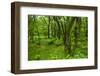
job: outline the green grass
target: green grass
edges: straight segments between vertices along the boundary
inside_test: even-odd
[[[49,39],[41,38],[40,45],[38,40],[36,40],[36,41],[32,43],[33,42],[29,42],[28,47],[28,60],[49,60],[64,59],[76,59],[87,58],[88,54],[87,56],[87,49],[83,49],[83,50],[79,48],[77,48],[74,52],[73,50],[74,54],[73,56],[72,56],[66,53],[65,54],[64,47],[62,40]]]

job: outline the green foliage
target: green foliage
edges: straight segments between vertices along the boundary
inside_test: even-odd
[[[88,24],[87,17],[79,17],[63,16],[41,16],[29,15],[28,18],[28,60],[47,60],[64,59],[75,59],[88,58],[88,41],[87,43],[88,39]]]

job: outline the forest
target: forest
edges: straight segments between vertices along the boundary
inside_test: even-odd
[[[88,58],[88,19],[87,17],[83,17],[67,16],[51,16],[35,15],[28,15],[28,60],[50,60],[67,59],[77,59]]]

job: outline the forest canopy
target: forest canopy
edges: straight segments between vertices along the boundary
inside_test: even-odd
[[[82,17],[66,16],[44,16],[32,15],[28,15],[28,60],[48,60],[65,59],[75,59],[88,58],[88,18],[86,17]]]

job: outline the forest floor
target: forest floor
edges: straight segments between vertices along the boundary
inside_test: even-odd
[[[28,50],[28,60],[49,60],[64,59],[76,59],[83,58],[87,58],[87,50],[82,50],[78,49],[75,51],[73,56],[69,56],[71,55],[65,53],[64,46],[61,40],[57,40],[47,39],[41,39],[40,44],[39,43],[38,41],[37,43],[38,40],[33,43],[29,43]]]

